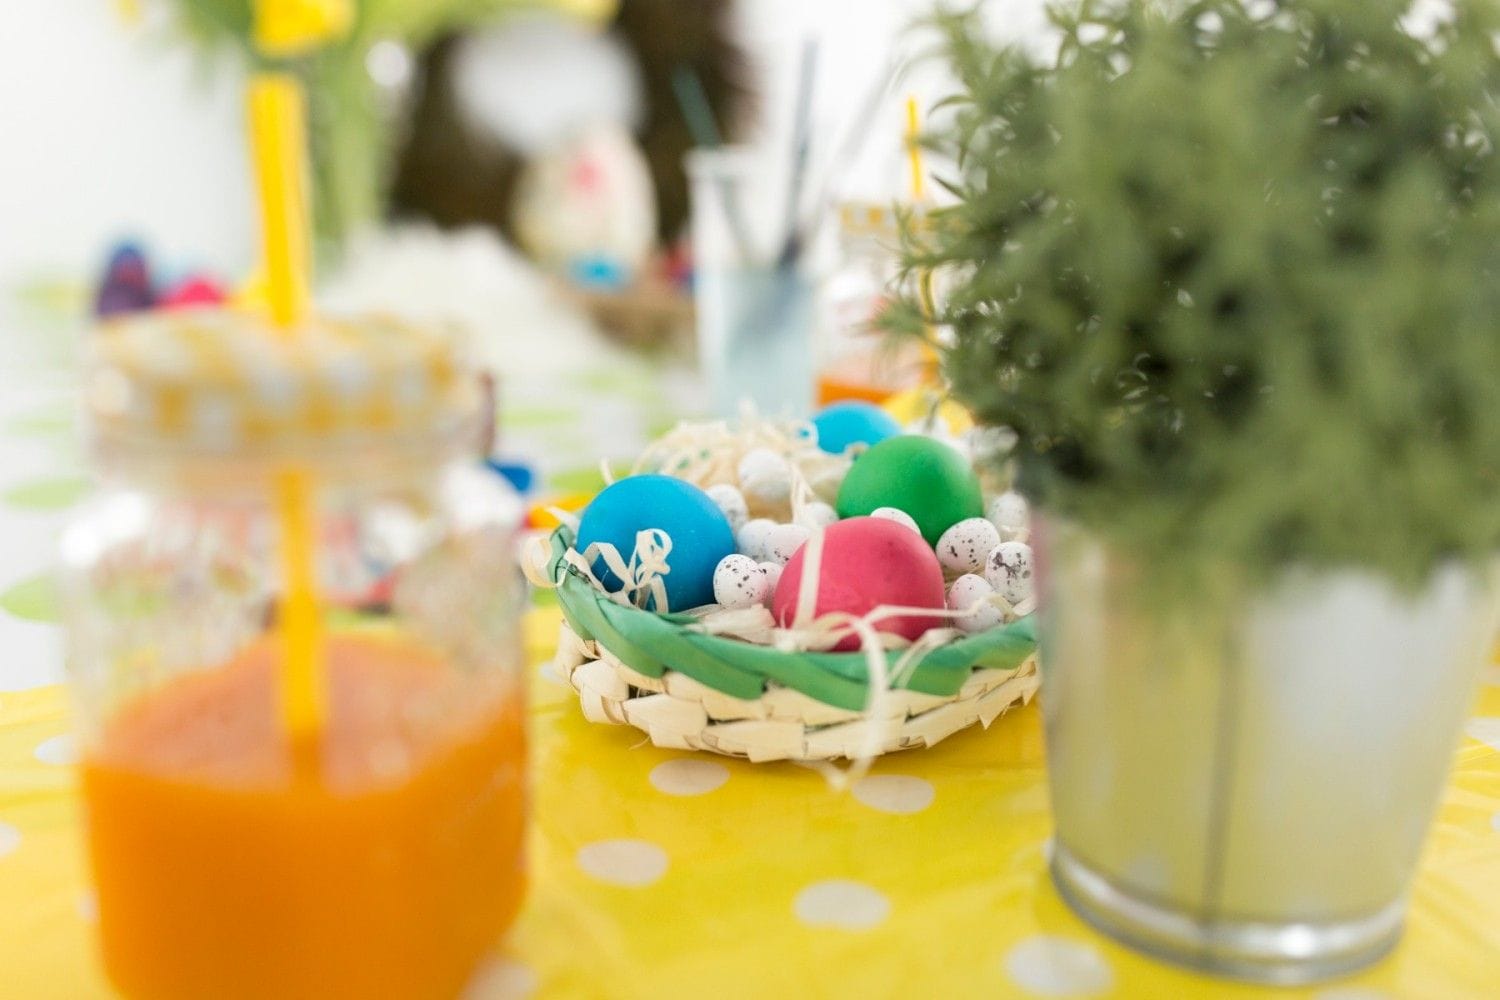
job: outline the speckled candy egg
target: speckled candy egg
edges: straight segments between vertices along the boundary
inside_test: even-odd
[[[733,485],[721,483],[707,487],[705,491],[724,514],[734,532],[738,532],[749,519],[748,508],[745,498],[739,489]]]
[[[1017,604],[1031,597],[1033,593],[1033,554],[1030,545],[1017,541],[1008,541],[996,546],[987,557],[984,573],[986,580],[1000,596],[1013,605]]]
[[[920,537],[921,531],[915,520],[906,512],[894,507],[880,507],[872,511],[869,516],[892,521],[905,527]]]
[[[865,516],[882,507],[895,507],[912,516],[929,545],[936,545],[945,530],[960,521],[984,515],[984,507],[978,479],[964,457],[947,444],[929,438],[914,436],[891,437],[872,447],[854,462],[839,491],[837,509],[842,518]]]
[[[713,575],[713,591],[716,602],[724,607],[737,609],[752,607],[765,601],[770,590],[766,574],[759,563],[747,556],[739,554],[730,554],[720,561]]]
[[[953,621],[954,626],[967,633],[978,633],[998,626],[1005,620],[1000,609],[991,604],[982,604],[995,592],[984,577],[973,574],[966,574],[957,578],[948,590],[947,603],[950,610],[959,611],[969,611],[977,605],[982,605],[977,612]]]
[[[767,604],[773,598],[784,571],[784,566],[778,563],[770,562],[759,562],[759,566],[765,574],[768,584]]]
[[[888,605],[943,609],[945,600],[943,573],[932,551],[917,534],[891,521],[872,517],[859,517],[838,522],[823,531],[814,615],[840,611],[861,617],[878,607]],[[807,548],[803,548],[790,559],[776,588],[772,609],[777,622],[785,628],[793,623]],[[914,640],[929,629],[943,625],[939,617],[904,616],[882,620],[875,627],[879,630]],[[834,648],[844,651],[859,649],[859,637],[849,635]]]
[[[998,531],[991,522],[981,517],[964,519],[953,525],[942,534],[936,547],[936,553],[942,566],[951,573],[978,573],[984,570],[987,556],[1001,541]]]
[[[769,533],[776,526],[776,522],[765,518],[756,518],[748,521],[735,533],[737,551],[759,561],[764,560]]]
[[[713,602],[713,577],[717,565],[735,549],[734,533],[723,513],[704,491],[684,481],[663,475],[650,474],[627,477],[603,489],[582,512],[575,545],[580,552],[596,542],[614,546],[627,563],[633,556],[639,531],[658,528],[669,536],[673,544],[667,561],[671,571],[662,577],[669,606],[668,610],[648,605],[649,609],[681,611]],[[594,570],[609,591],[618,590],[624,584],[606,566],[602,559],[595,558]]]
[[[742,456],[737,468],[741,489],[749,505],[762,509],[784,504],[790,496],[791,481],[789,465],[783,456],[767,448],[756,448],[748,451]]]
[[[1029,510],[1027,502],[1018,492],[1010,491],[993,498],[988,504],[986,516],[998,531],[1003,541],[1015,540],[1027,529],[1029,522]]]
[[[786,564],[808,539],[812,533],[811,529],[798,524],[778,524],[768,532],[765,549],[765,560],[782,565]]]
[[[900,433],[900,425],[889,413],[874,404],[863,401],[842,401],[827,406],[813,417],[812,423],[817,432],[817,445],[826,453],[844,455],[852,445],[871,446]]]
[[[829,504],[819,501],[814,501],[805,505],[796,518],[796,523],[814,530],[826,527],[838,521],[838,515],[834,508]]]

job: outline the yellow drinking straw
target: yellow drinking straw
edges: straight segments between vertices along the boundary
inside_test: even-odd
[[[925,181],[920,140],[920,113],[915,95],[908,95],[906,99],[906,110],[907,126],[905,140],[907,148],[910,172],[910,185],[912,201],[917,204],[925,200]]]
[[[303,95],[296,81],[287,74],[263,72],[251,78],[249,94],[251,141],[260,200],[266,292],[273,320],[286,336],[296,335],[294,328],[309,312],[309,236],[304,147],[305,124]]]
[[[258,51],[270,57],[285,57],[299,55],[347,32],[352,24],[354,14],[352,0],[255,0],[254,42]]]
[[[249,91],[249,113],[256,180],[259,189],[267,299],[273,321],[284,336],[292,337],[309,311],[309,244],[305,182],[302,95],[295,81],[282,74],[265,73],[252,78]],[[312,485],[307,471],[289,468],[278,471],[275,478],[276,503],[281,531],[280,555],[283,594],[279,622],[283,650],[278,687],[282,720],[297,759],[303,765],[312,763],[325,712],[321,663],[321,626],[317,593]]]
[[[263,72],[251,77],[248,105],[255,174],[259,191],[263,246],[263,271],[271,317],[284,336],[293,337],[310,311],[310,231],[307,191],[305,100],[296,79],[284,73]],[[316,574],[316,535],[312,478],[306,470],[286,467],[275,476],[276,505],[281,531],[280,554],[283,596],[279,624],[283,651],[278,682],[280,712],[299,773],[315,771],[318,744],[326,713],[322,651],[322,624]],[[255,0],[255,35],[267,55],[277,56],[305,50],[348,28],[349,0]]]

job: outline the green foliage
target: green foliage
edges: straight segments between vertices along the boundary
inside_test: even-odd
[[[1441,559],[1492,554],[1500,545],[1500,167],[1494,146],[1500,127],[1500,17],[1491,1],[1456,0],[1454,18],[1423,43],[1399,25],[1409,3],[1392,0],[1083,0],[1052,10],[1063,40],[1056,62],[984,41],[977,13],[940,15],[937,24],[962,89],[931,145],[956,165],[946,184],[959,201],[908,241],[907,265],[952,280],[936,321],[954,334],[943,354],[953,393],[985,422],[1015,428],[1020,484],[1042,508],[1079,523],[1157,566],[1170,563],[1202,578],[1208,562],[1264,576],[1288,565],[1369,567],[1415,585]],[[890,327],[915,334],[925,318],[915,298],[891,313]]]

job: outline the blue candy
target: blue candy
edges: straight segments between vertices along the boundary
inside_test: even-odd
[[[874,404],[861,401],[845,401],[829,405],[814,416],[812,422],[817,431],[818,446],[825,452],[841,455],[853,444],[861,443],[871,446],[891,437],[901,434],[901,427],[889,413]]]
[[[667,559],[669,571],[662,577],[670,609],[660,609],[648,604],[650,610],[682,611],[714,602],[713,575],[721,559],[735,551],[733,532],[725,515],[704,491],[684,481],[661,475],[650,474],[627,477],[602,490],[583,511],[575,544],[581,552],[596,541],[613,545],[627,563],[634,553],[638,531],[657,528],[671,537],[672,547]],[[609,591],[619,590],[623,582],[598,559],[594,560],[593,569]]]

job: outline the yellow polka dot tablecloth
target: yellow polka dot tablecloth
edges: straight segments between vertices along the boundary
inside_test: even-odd
[[[528,618],[534,794],[530,900],[511,936],[471,983],[470,999],[538,997],[676,1000],[755,998],[1249,998],[1476,1000],[1500,997],[1500,667],[1488,671],[1427,847],[1404,940],[1392,956],[1359,976],[1313,989],[1269,990],[1205,978],[1161,965],[1111,943],[1070,914],[1048,882],[1045,857],[1051,829],[1037,706],[1004,715],[989,731],[965,731],[935,748],[884,757],[849,794],[834,794],[819,774],[792,764],[762,765],[652,748],[633,729],[590,725],[547,663],[558,622],[555,611],[537,610]],[[64,692],[60,685],[60,639],[46,570],[60,525],[87,485],[67,427],[72,386],[62,367],[26,369],[0,358],[0,724],[0,998],[80,1000],[110,995],[97,962]],[[161,858],[161,878],[172,878],[172,858]]]

